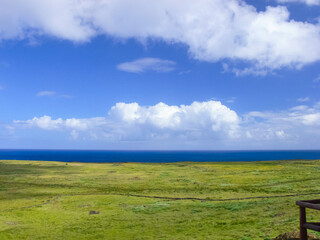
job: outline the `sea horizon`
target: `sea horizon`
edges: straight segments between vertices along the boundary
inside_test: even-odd
[[[72,162],[104,163],[113,162],[135,162],[156,163],[185,162],[242,162],[288,160],[313,160],[320,159],[320,150],[265,150],[108,150],[96,149],[92,150],[62,149],[0,149],[0,160],[24,160],[47,161]]]

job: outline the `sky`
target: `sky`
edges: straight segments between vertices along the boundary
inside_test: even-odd
[[[0,149],[77,149],[154,150],[245,150],[280,149],[320,149],[320,0],[261,0],[257,1],[217,0],[155,0],[1,0],[0,5]]]

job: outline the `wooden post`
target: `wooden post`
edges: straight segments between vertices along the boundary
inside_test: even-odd
[[[307,230],[304,226],[304,225],[306,222],[306,212],[305,207],[301,207],[300,205],[300,239],[303,240],[307,240]]]

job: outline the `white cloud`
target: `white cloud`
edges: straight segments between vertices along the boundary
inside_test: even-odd
[[[41,91],[36,94],[39,97],[52,97],[54,96],[60,98],[72,98],[73,96],[65,94],[58,94],[54,91]]]
[[[306,105],[300,105],[293,107],[288,110],[292,111],[304,111],[308,109],[309,107]]]
[[[39,118],[35,117],[33,119],[25,121],[16,121],[14,122],[19,124],[21,123],[32,126],[38,127],[42,129],[50,130],[57,129],[61,128],[64,124],[64,121],[60,118],[59,118],[55,120],[51,119],[51,117],[49,116],[44,116]]]
[[[129,62],[125,62],[118,65],[117,68],[122,71],[130,72],[135,73],[140,73],[148,71],[165,72],[169,72],[174,70],[175,68],[175,62],[169,60],[165,60],[156,58],[140,58],[142,59],[137,59],[133,61]]]
[[[37,93],[37,96],[41,97],[46,96],[52,96],[56,94],[56,92],[52,91],[41,91]]]
[[[290,13],[285,6],[267,7],[265,11],[258,12],[253,6],[237,0],[206,0],[202,1],[186,0],[163,0],[159,1],[139,0],[45,0],[31,0],[27,1],[19,0],[2,0],[0,4],[0,40],[34,38],[45,35],[77,42],[85,42],[97,35],[105,35],[123,39],[135,38],[140,41],[153,40],[160,40],[170,43],[181,43],[187,45],[191,57],[203,61],[214,62],[227,59],[231,61],[243,60],[248,65],[243,70],[245,74],[260,73],[284,67],[297,68],[320,60],[320,23],[315,24],[293,20],[289,18]],[[308,4],[319,2],[315,0],[308,0]]]
[[[251,112],[245,115],[248,120],[252,117],[255,118],[259,118],[264,119],[264,122],[274,123],[277,125],[281,124],[286,125],[289,127],[293,125],[309,125],[316,126],[320,125],[320,104],[318,103],[311,107],[305,105],[301,105],[293,107],[285,111],[275,112]]]
[[[238,127],[239,119],[236,113],[217,101],[210,101],[206,102],[194,102],[190,105],[173,106],[169,106],[161,102],[153,106],[146,107],[140,106],[136,103],[129,104],[123,103],[118,103],[112,107],[109,113],[110,118],[117,122],[123,122],[126,124],[135,125],[143,128],[147,126],[147,128],[155,129],[158,131],[164,129],[176,132],[187,133],[191,133],[195,132],[203,134],[210,133],[214,134],[221,132],[231,137],[235,137]]]
[[[280,111],[251,112],[241,115],[223,105],[218,101],[208,101],[206,102],[194,102],[189,105],[171,106],[161,102],[152,106],[141,106],[137,103],[116,103],[109,111],[107,117],[101,117],[82,119],[73,118],[65,119],[60,118],[54,119],[49,116],[37,117],[24,121],[15,121],[11,127],[18,131],[25,129],[40,129],[53,132],[68,133],[71,138],[86,141],[101,141],[118,147],[125,143],[134,143],[136,148],[158,148],[164,145],[170,149],[185,148],[192,145],[195,149],[258,149],[305,148],[320,148],[320,102],[311,107],[304,105],[296,106],[286,110]]]
[[[264,76],[273,71],[269,70],[271,69],[262,68],[256,67],[258,66],[253,66],[241,68],[230,66],[226,63],[222,63],[223,73],[231,72],[233,73],[237,76],[256,75],[254,76]]]
[[[14,123],[18,126],[31,127],[35,127],[40,128],[46,130],[75,130],[84,131],[90,129],[92,129],[97,126],[105,124],[105,118],[98,117],[96,118],[84,119],[80,119],[72,118],[63,120],[62,118],[53,119],[49,116],[44,115],[46,116],[38,117],[34,117],[34,118],[30,120],[24,121],[15,120]]]
[[[246,67],[242,69],[240,68],[232,68],[231,71],[237,76],[255,75],[256,76],[263,76],[267,75],[270,71],[270,69],[262,68],[260,68],[255,66],[253,67]]]
[[[302,98],[298,98],[297,101],[300,102],[306,102],[310,101],[310,98],[309,97],[306,97]]]
[[[276,142],[277,138],[290,144],[289,146],[297,146],[299,149],[302,146],[309,148],[319,148],[320,135],[320,104],[315,104],[312,108],[304,105],[297,106],[284,111],[276,112],[250,112],[243,117],[245,120],[243,126],[243,130],[246,130],[248,135],[257,141],[263,142],[265,140],[272,140]]]
[[[309,5],[320,5],[320,0],[277,0],[278,2],[283,3],[288,3],[292,2],[303,3]]]
[[[126,140],[169,138],[185,138],[198,139],[207,138],[212,139],[224,136],[224,138],[237,138],[238,125],[240,120],[236,113],[217,101],[209,101],[207,102],[194,102],[190,105],[170,106],[163,103],[159,103],[153,106],[141,106],[137,103],[118,103],[110,109],[107,117],[103,117],[84,119],[53,119],[49,116],[38,117],[25,121],[14,121],[15,127],[33,127],[48,130],[68,130],[73,137],[78,136],[80,132],[84,133],[88,133],[92,136],[96,137],[98,136],[111,139]]]

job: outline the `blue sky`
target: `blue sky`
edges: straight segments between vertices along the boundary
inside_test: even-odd
[[[214,150],[237,149],[320,149],[320,22],[320,0],[239,1],[159,1],[155,4],[143,0],[129,1],[107,1],[69,0],[51,1],[30,0],[27,4],[17,0],[0,2],[0,78],[0,148],[127,149],[210,149]]]

